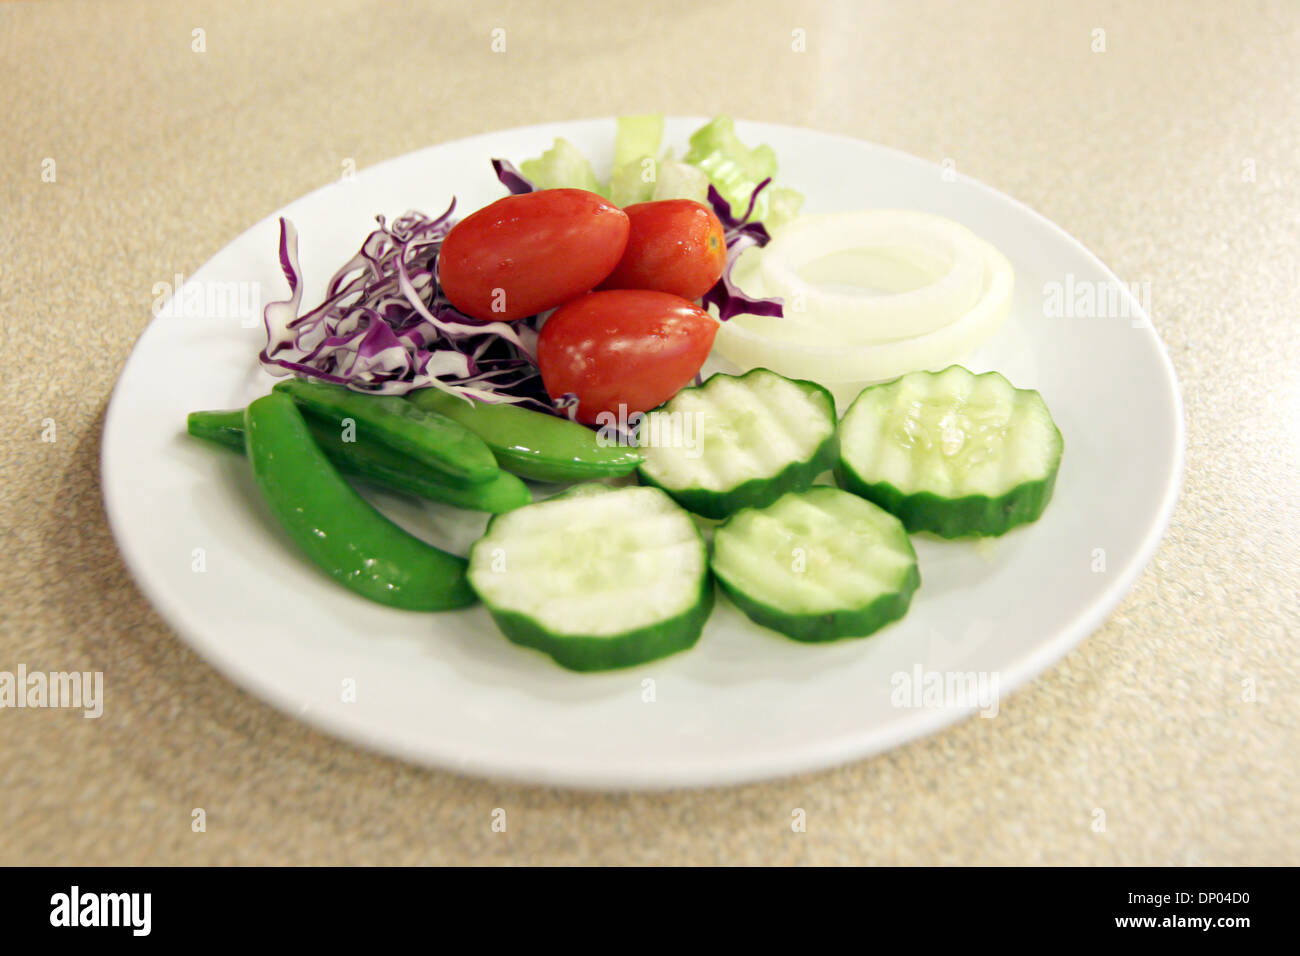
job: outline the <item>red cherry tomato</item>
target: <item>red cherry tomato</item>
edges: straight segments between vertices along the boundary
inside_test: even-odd
[[[538,358],[544,385],[553,399],[572,392],[578,396],[577,420],[589,425],[604,424],[597,418],[603,411],[625,416],[657,407],[690,382],[708,357],[719,323],[706,312],[680,296],[649,290],[597,291],[564,304],[547,319],[538,338]]]
[[[723,226],[715,214],[703,205],[690,200],[679,199],[635,204],[624,208],[630,223],[630,233],[625,252],[615,269],[598,288],[605,289],[648,289],[671,293],[690,299],[700,299],[718,280],[726,263],[726,246]]]
[[[629,229],[628,217],[622,210],[595,194],[581,189],[553,189],[505,197],[470,215],[453,227],[442,243],[438,265],[441,288],[452,305],[471,316],[486,320],[516,320],[554,307],[594,288],[615,266],[625,250]]]

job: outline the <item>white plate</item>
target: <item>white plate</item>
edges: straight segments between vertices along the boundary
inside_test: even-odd
[[[1145,316],[1125,291],[1136,318],[1044,318],[1045,283],[1115,284],[1114,274],[1068,234],[1013,199],[920,159],[849,138],[784,126],[738,123],[744,141],[771,143],[781,160],[781,181],[807,193],[806,212],[881,206],[926,210],[958,219],[1001,248],[1016,266],[1017,288],[1011,321],[968,365],[1002,370],[1014,383],[1042,390],[1067,443],[1054,500],[1040,521],[986,545],[916,539],[923,581],[906,619],[869,639],[806,647],[754,626],[722,598],[695,650],[628,671],[578,676],[504,640],[482,608],[430,616],[387,610],[337,587],[300,557],[264,509],[242,458],[186,437],[183,422],[191,409],[238,407],[270,387],[255,358],[264,333],[215,299],[221,283],[259,283],[262,302],[282,296],[275,215],[265,219],[224,248],[186,283],[205,295],[201,315],[155,318],[138,342],[115,389],[104,429],[103,478],[108,514],[123,555],[143,591],[182,638],[229,678],[284,711],[358,744],[431,766],[529,782],[601,788],[660,788],[735,783],[820,768],[870,755],[931,732],[979,709],[978,700],[902,701],[906,677],[983,672],[1003,695],[1046,669],[1106,619],[1151,556],[1172,512],[1182,472],[1182,409],[1170,361]],[[298,225],[310,304],[334,269],[355,251],[377,213],[440,212],[454,193],[463,214],[501,195],[489,158],[527,159],[564,135],[601,165],[611,162],[614,121],[601,119],[508,130],[436,146],[385,162],[302,198],[283,210]],[[481,517],[385,498],[384,509],[428,539],[463,551],[482,527]],[[680,147],[702,120],[681,117],[667,123],[667,143]]]

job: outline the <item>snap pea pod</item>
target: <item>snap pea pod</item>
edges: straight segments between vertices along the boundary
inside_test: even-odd
[[[586,481],[629,474],[644,460],[635,448],[600,444],[597,434],[584,426],[566,419],[509,404],[470,403],[436,388],[426,388],[409,393],[408,401],[418,407],[454,420],[478,435],[490,448],[501,468],[520,476],[540,481],[559,482]]]
[[[187,417],[187,430],[189,434],[240,451],[242,454],[245,450],[244,408],[228,410],[207,410],[192,412]]]
[[[480,438],[464,426],[442,415],[419,408],[395,396],[367,395],[339,386],[291,378],[276,385],[273,390],[283,393],[310,414],[338,424],[349,418],[354,421],[358,435],[379,444],[386,445],[432,468],[447,482],[462,484],[478,484],[491,481],[500,471],[491,451]]]
[[[301,413],[287,395],[274,393],[254,401],[245,412],[246,450],[254,476],[271,511],[308,556],[339,583],[376,602],[401,609],[431,611],[467,606],[477,600],[466,579],[467,561],[426,544],[384,517],[347,484],[317,445]]]
[[[340,472],[365,479],[381,487],[462,508],[493,513],[503,513],[531,502],[531,493],[526,485],[514,475],[500,471],[495,479],[482,484],[459,487],[442,482],[421,464],[384,446],[367,441],[344,442],[338,428],[307,416],[307,424],[317,444]],[[244,409],[226,411],[198,411],[188,415],[187,426],[190,434],[243,452],[245,447]]]

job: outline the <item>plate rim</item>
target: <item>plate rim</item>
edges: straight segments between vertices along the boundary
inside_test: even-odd
[[[976,713],[978,706],[925,709],[900,726],[872,727],[814,741],[777,759],[760,754],[725,762],[695,760],[665,767],[606,770],[599,766],[576,767],[569,763],[503,766],[488,756],[418,751],[324,711],[302,712],[271,682],[192,627],[182,603],[148,578],[143,557],[130,546],[114,510],[121,493],[108,467],[115,436],[124,424],[119,391],[139,353],[139,346],[159,318],[154,315],[137,336],[110,392],[100,439],[100,483],[106,518],[119,554],[138,589],[172,631],[206,663],[232,683],[283,714],[346,743],[419,766],[501,782],[578,790],[623,792],[726,787],[785,778],[855,762],[929,736]],[[1041,641],[998,674],[1002,699],[1031,683],[1107,621],[1153,558],[1172,520],[1184,478],[1186,443],[1185,408],[1177,375],[1167,348],[1142,304],[1134,298],[1131,303],[1154,347],[1172,403],[1174,456],[1156,511],[1137,550],[1110,579],[1102,594],[1055,632],[1053,639]],[[956,173],[958,180],[1012,206],[1068,244],[1113,283],[1124,284],[1100,258],[1067,230],[1020,200],[964,173]],[[434,143],[383,159],[359,172],[373,172],[422,152],[525,131],[590,123],[614,123],[617,117],[606,115],[524,124]],[[940,164],[899,149],[846,134],[795,125],[737,118],[737,125],[754,125],[829,138],[857,148],[865,147],[941,172]],[[285,209],[335,187],[332,181],[297,197],[258,220],[211,254],[193,273],[197,274],[223,251],[283,214]],[[709,118],[671,114],[665,120],[705,123]]]

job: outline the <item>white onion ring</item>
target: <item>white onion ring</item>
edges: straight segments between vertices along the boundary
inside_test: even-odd
[[[767,295],[781,297],[786,304],[786,320],[815,323],[820,332],[846,344],[874,344],[922,335],[949,324],[973,308],[985,285],[985,259],[982,241],[967,228],[951,220],[927,213],[895,210],[864,210],[802,217],[779,232],[763,250],[758,272]],[[827,257],[853,250],[883,252],[929,265],[922,270],[931,281],[915,289],[880,295],[826,291],[805,278],[800,271]]]
[[[976,236],[983,252],[985,276],[982,291],[973,307],[944,326],[921,335],[869,345],[848,345],[825,329],[809,313],[790,319],[742,315],[720,324],[715,344],[718,354],[743,368],[765,367],[789,377],[807,379],[826,385],[838,396],[851,395],[868,383],[892,379],[913,370],[938,370],[963,358],[993,335],[1008,317],[1015,276],[1010,262],[995,247]],[[750,286],[759,285],[753,263],[741,271],[741,281],[747,292],[755,292]]]

